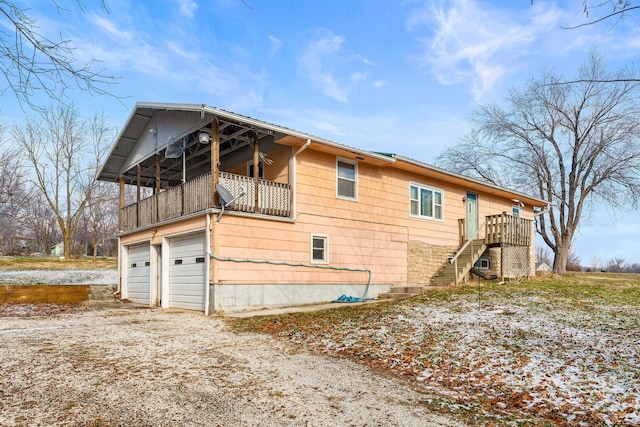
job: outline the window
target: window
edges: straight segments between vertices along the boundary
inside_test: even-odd
[[[252,160],[248,162],[247,163],[247,176],[252,178],[254,177],[253,164],[254,164]],[[264,162],[260,161],[258,166],[259,170],[259,179],[264,179]]]
[[[489,270],[490,266],[490,262],[489,259],[485,258],[480,258],[475,264],[475,268],[479,270]]]
[[[512,215],[516,217],[519,217],[520,215],[520,206],[514,205],[512,207]]]
[[[311,263],[328,263],[328,236],[322,235],[312,234],[311,239]]]
[[[357,163],[346,159],[339,159],[337,161],[337,197],[355,200],[357,199]]]
[[[410,212],[411,216],[440,220],[443,220],[443,191],[436,189],[416,184],[410,184]]]

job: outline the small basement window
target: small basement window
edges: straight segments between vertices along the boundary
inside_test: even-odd
[[[490,268],[490,260],[486,258],[480,258],[475,264],[475,268],[479,270],[489,270]]]
[[[328,236],[324,235],[312,234],[311,239],[311,263],[328,263]]]

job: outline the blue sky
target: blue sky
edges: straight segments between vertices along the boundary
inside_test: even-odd
[[[357,0],[292,1],[288,0],[142,0],[138,1],[106,0],[108,14],[101,9],[99,0],[84,0],[85,12],[80,11],[75,0],[58,0],[69,10],[57,11],[50,0],[15,1],[37,19],[42,32],[54,40],[61,35],[72,40],[79,63],[99,58],[107,73],[120,77],[113,90],[123,100],[72,93],[75,103],[88,113],[104,111],[119,129],[137,101],[203,103],[368,150],[394,152],[429,163],[467,132],[469,115],[476,103],[502,102],[510,87],[517,86],[546,67],[572,78],[592,47],[600,49],[612,69],[633,65],[640,47],[640,28],[634,15],[611,27],[612,22],[571,30],[561,28],[585,21],[582,0],[546,1],[514,0],[503,1]],[[619,255],[629,262],[640,262],[638,211],[612,213],[601,207],[585,220],[576,237],[575,249],[586,266],[595,255],[605,261]],[[2,93],[2,118],[4,122],[21,121],[24,116],[9,92]]]

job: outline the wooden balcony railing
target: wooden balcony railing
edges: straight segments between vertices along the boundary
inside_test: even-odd
[[[478,234],[479,238],[483,239],[487,245],[508,244],[523,246],[530,246],[532,242],[532,220],[529,220],[504,213],[502,214],[492,215],[486,216],[484,228],[484,237],[480,231]],[[466,219],[458,219],[458,225],[459,229],[460,245],[463,245],[467,240]]]
[[[497,244],[509,244],[521,246],[530,246],[532,242],[532,220],[529,220],[504,213],[497,215],[491,215],[486,217],[486,225],[485,240],[488,245]]]
[[[133,204],[122,208],[120,214],[120,231],[127,231],[202,211],[211,207],[211,190],[212,180],[210,173],[198,177],[181,185],[167,189]],[[255,180],[249,177],[220,172],[219,182],[234,195],[239,195],[244,189],[245,195],[237,199],[234,204],[225,209],[276,216],[287,217],[291,215],[291,185],[263,180],[258,180],[258,207],[255,206]]]

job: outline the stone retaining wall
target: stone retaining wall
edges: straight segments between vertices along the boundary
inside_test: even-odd
[[[433,245],[417,241],[412,241],[408,243],[408,259],[407,284],[411,286],[428,286],[432,285],[431,280],[445,264],[449,256],[455,253],[458,247],[454,246],[443,246]]]

